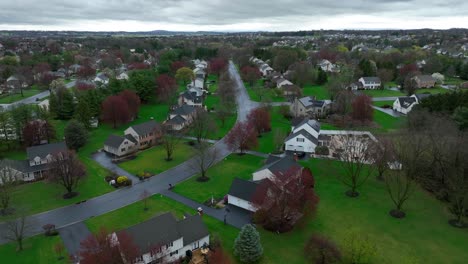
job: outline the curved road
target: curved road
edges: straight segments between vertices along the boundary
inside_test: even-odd
[[[74,224],[95,216],[101,215],[114,210],[127,206],[140,200],[141,193],[146,190],[152,194],[157,194],[165,191],[170,183],[176,183],[188,179],[196,174],[193,169],[193,165],[194,159],[189,159],[183,163],[158,175],[144,182],[139,183],[127,188],[117,190],[91,199],[81,204],[76,204],[33,215],[27,218],[31,228],[26,235],[29,236],[35,235],[43,232],[42,226],[49,223],[55,224],[57,229]],[[257,103],[251,101],[236,69],[231,61],[228,70],[236,83],[237,101],[237,122],[245,121],[248,114],[252,109],[258,107]],[[219,156],[216,163],[222,160],[231,153],[222,139],[212,146],[217,149]],[[0,233],[4,234],[6,229],[5,223],[0,223]],[[8,242],[2,237],[0,237],[0,244]]]

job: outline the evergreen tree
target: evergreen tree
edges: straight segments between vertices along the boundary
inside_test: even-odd
[[[64,88],[59,88],[58,90],[50,94],[49,104],[50,110],[57,119],[63,120],[67,120],[72,118],[75,110],[74,99],[72,93],[68,89]]]
[[[260,236],[258,232],[254,226],[250,224],[246,224],[248,225],[243,226],[238,236],[235,241],[234,248],[234,254],[239,258],[241,262],[246,263],[253,263],[259,260],[263,254],[263,248],[260,242]]]
[[[78,149],[85,145],[87,141],[88,137],[88,133],[84,125],[81,123],[75,120],[71,120],[65,128],[64,134],[65,138],[66,145],[71,149],[78,151]]]
[[[93,116],[91,110],[91,109],[85,97],[83,95],[79,100],[77,106],[75,115],[75,119],[85,126],[85,128],[88,129],[91,127],[90,120]]]
[[[320,67],[318,70],[317,83],[318,85],[322,85],[326,83],[328,81],[328,77],[326,73],[327,72],[324,72]]]

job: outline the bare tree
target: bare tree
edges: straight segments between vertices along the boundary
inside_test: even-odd
[[[344,174],[339,175],[339,180],[348,187],[351,188],[345,194],[350,197],[355,197],[359,196],[358,188],[362,186],[373,172],[373,167],[368,165],[373,164],[373,159],[371,150],[372,142],[370,138],[361,135],[351,134],[342,135],[341,147],[339,155],[340,164],[344,170]]]
[[[389,213],[392,216],[396,218],[402,218],[406,216],[406,214],[403,210],[403,206],[413,193],[415,189],[415,185],[414,180],[408,177],[406,169],[397,169],[389,172],[385,175],[384,179],[386,184],[386,188],[389,195],[396,208],[391,210]]]
[[[12,194],[14,187],[19,179],[20,173],[10,167],[10,164],[5,164],[8,162],[5,160],[0,161],[0,167],[5,166],[2,168],[0,168],[0,203],[1,207],[0,214],[5,215],[13,213],[13,209],[10,206]]]
[[[3,234],[4,239],[18,243],[17,244],[17,250],[19,251],[23,250],[23,241],[24,239],[31,227],[31,225],[25,214],[21,213],[19,218],[14,219],[6,222],[5,225],[6,231],[4,235]]]
[[[285,131],[283,129],[279,128],[274,128],[273,131],[273,142],[275,146],[276,150],[276,151],[281,152],[281,149],[283,145],[284,141],[287,135]]]
[[[195,170],[200,173],[200,177],[196,180],[203,181],[208,181],[209,177],[206,174],[208,169],[216,162],[219,157],[219,152],[216,147],[212,147],[209,143],[205,142],[201,142],[194,147],[195,151],[195,156],[192,165]]]
[[[53,182],[57,183],[63,186],[68,192],[62,196],[66,199],[69,199],[79,194],[73,191],[77,188],[79,182],[86,176],[86,170],[84,166],[73,151],[67,151],[54,154],[51,159],[50,163],[50,168],[48,172],[49,180]]]
[[[205,139],[212,135],[216,129],[216,126],[213,120],[207,111],[206,111],[202,108],[197,108],[190,127],[191,131],[196,138],[199,144]]]
[[[393,153],[393,146],[391,140],[387,137],[380,137],[377,142],[372,143],[372,154],[374,158],[373,164],[377,172],[377,179],[383,182],[384,178],[384,173],[388,170],[390,165],[395,161]]]
[[[166,152],[166,161],[171,161],[175,150],[176,146],[180,143],[181,137],[177,131],[166,129],[166,130],[162,138],[162,144]]]
[[[151,195],[146,189],[141,193],[140,198],[143,202],[144,206],[144,211],[147,211],[148,209],[148,202]]]

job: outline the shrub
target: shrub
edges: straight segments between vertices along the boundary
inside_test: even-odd
[[[119,176],[116,181],[119,186],[124,185],[128,180],[129,179],[125,176]]]
[[[327,146],[317,146],[315,150],[315,153],[318,155],[329,155],[329,150]]]
[[[307,242],[304,248],[304,252],[307,258],[309,258],[313,263],[322,264],[333,263],[337,263],[341,258],[341,254],[337,246],[331,241],[326,238],[319,235],[312,235],[310,239]]]
[[[41,227],[43,228],[45,232],[44,231],[45,236],[54,236],[58,235],[58,231],[55,229],[55,225],[51,224],[47,224]]]

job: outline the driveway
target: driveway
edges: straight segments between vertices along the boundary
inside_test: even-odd
[[[87,227],[83,222],[78,222],[80,223],[73,224],[62,228],[58,230],[60,235],[69,255],[76,256],[78,255],[80,247],[80,243],[86,239],[91,233]]]
[[[394,101],[399,98],[397,97],[374,97],[373,96],[372,101]]]
[[[34,222],[35,224],[27,235],[30,236],[42,233],[42,226],[49,223],[54,225],[59,228],[75,223],[81,222],[92,217],[104,214],[111,211],[116,210],[141,200],[141,194],[146,190],[152,195],[160,193],[166,190],[170,184],[175,184],[185,180],[198,173],[193,170],[195,159],[193,158],[182,163],[143,182],[119,189],[115,191],[90,199],[83,203],[63,207],[33,215],[28,217],[29,220]],[[237,122],[246,120],[247,114],[258,105],[250,101],[247,92],[233,63],[231,61],[229,65],[229,70],[236,84],[238,116]],[[232,153],[224,142],[224,138],[214,144],[211,148],[216,148],[218,155],[215,163],[219,162]],[[92,157],[103,166],[112,170],[117,170],[121,173],[129,173],[119,169],[115,164],[109,162],[103,155],[99,153]],[[0,233],[4,233],[6,229],[5,223],[0,223]],[[0,244],[8,242],[5,238],[0,237]]]
[[[125,176],[132,180],[134,184],[139,182],[139,178],[132,174],[126,171],[119,167],[116,163],[112,162],[112,158],[105,153],[103,150],[99,152],[92,155],[93,160],[97,161],[102,166],[115,173],[120,176]]]
[[[50,95],[50,92],[47,90],[30,97],[26,98],[10,104],[0,104],[0,108],[1,107],[5,109],[9,109],[17,105],[26,104],[32,104],[37,103],[37,101],[46,97]],[[69,82],[71,83],[66,84],[66,88],[68,89],[74,86],[75,86],[76,81]]]
[[[390,108],[383,108],[375,106],[371,106],[375,109],[386,114],[390,115],[390,116],[398,118],[399,117],[404,116],[398,112],[397,112]]]

